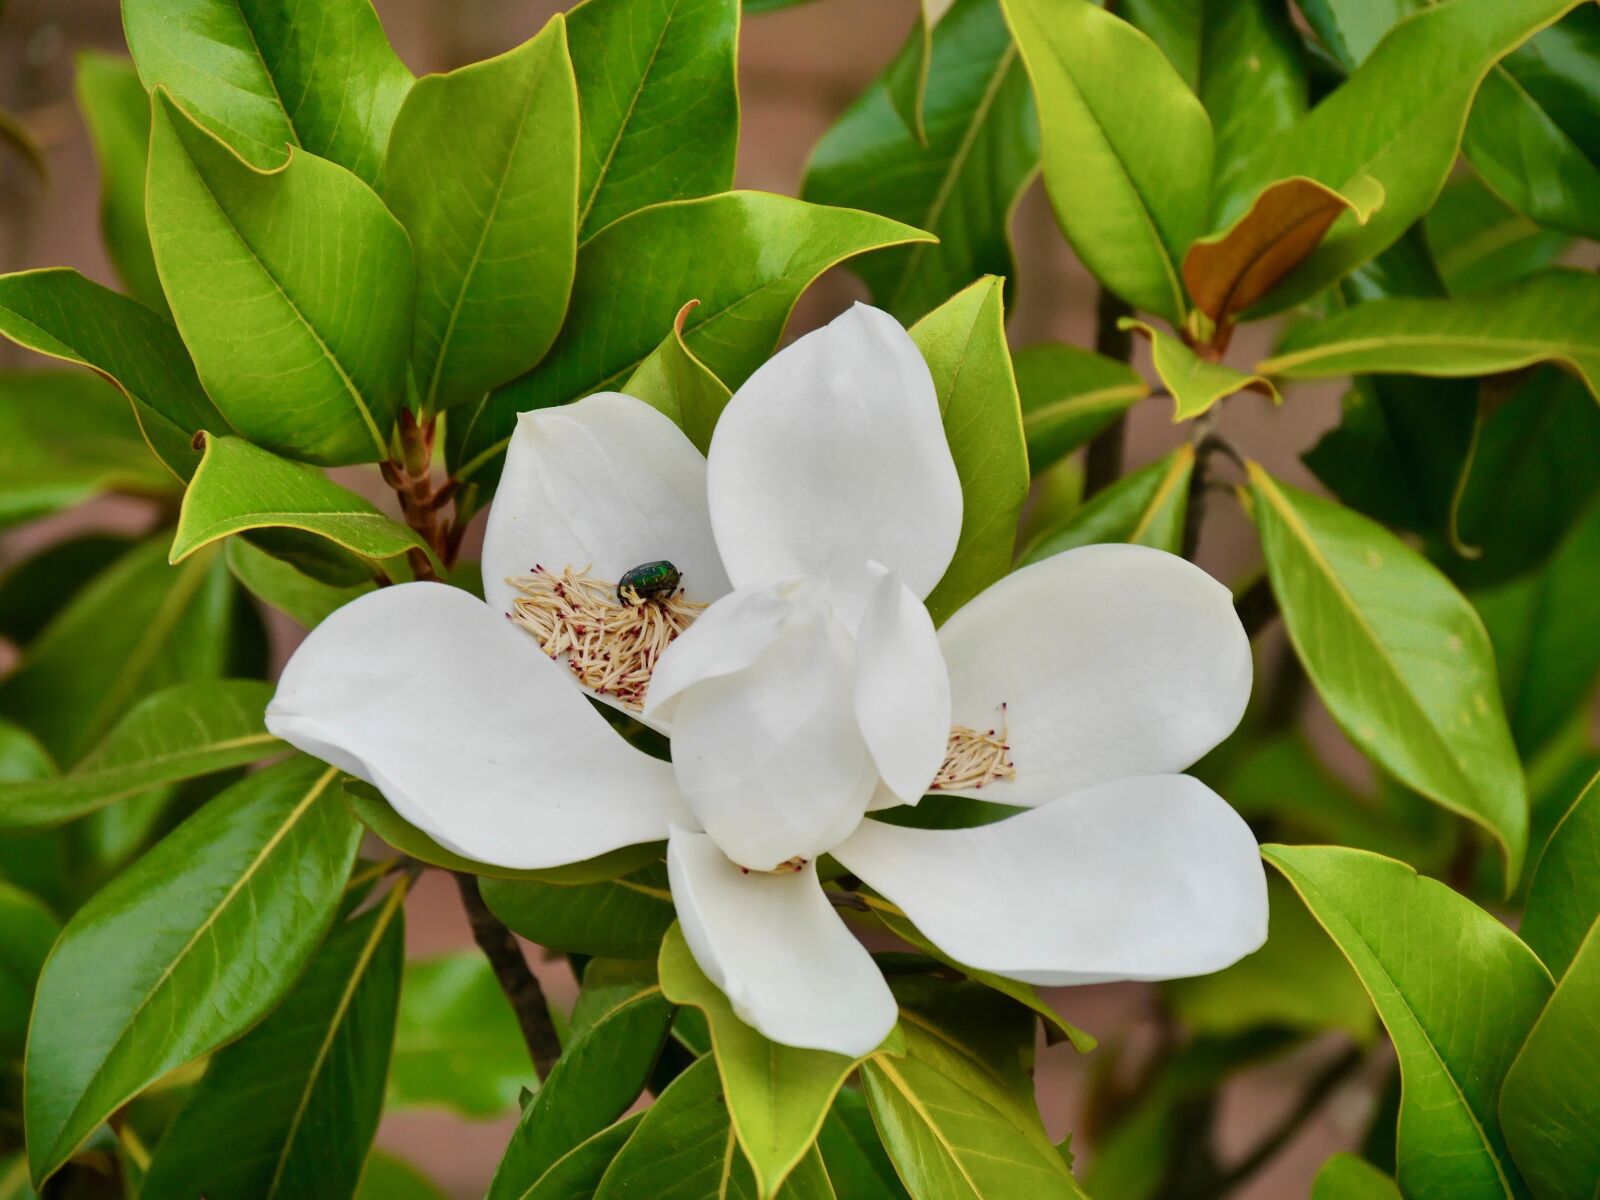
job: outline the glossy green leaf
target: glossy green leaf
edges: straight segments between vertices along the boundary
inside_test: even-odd
[[[178,478],[188,479],[200,457],[190,443],[197,430],[228,431],[229,425],[202,388],[186,348],[171,322],[140,304],[63,267],[0,276],[0,333],[26,349],[91,368],[108,378],[126,393],[152,451]]]
[[[621,390],[627,394],[644,401],[674,420],[702,454],[708,452],[715,425],[731,396],[730,390],[689,350],[682,337],[683,323],[700,301],[691,299],[677,314],[671,330],[658,346],[638,367]]]
[[[7,1059],[19,1058],[24,1048],[36,981],[52,945],[60,931],[60,922],[40,899],[11,883],[0,881],[0,1055]]]
[[[1312,1185],[1311,1200],[1401,1200],[1400,1191],[1392,1178],[1366,1161],[1352,1154],[1342,1152],[1332,1156],[1322,1165]]]
[[[556,16],[537,36],[503,55],[420,80],[406,98],[395,121],[378,188],[411,237],[419,280],[411,368],[424,410],[434,411],[474,399],[536,365],[554,339],[565,314],[576,258],[578,158],[578,100],[562,17]]]
[[[156,263],[173,315],[207,391],[237,431],[268,450],[327,465],[387,458],[388,435],[404,391],[415,284],[410,245],[405,230],[370,189],[348,171],[309,152],[293,151],[272,170],[257,170],[190,118],[165,91],[154,91],[147,215]]]
[[[289,994],[262,1024],[215,1056],[205,1076],[162,1139],[139,1195],[147,1200],[183,1200],[200,1193],[210,1200],[284,1200],[313,1196],[350,1196],[356,1189],[379,1118],[395,1028],[404,953],[403,887],[396,887],[377,905],[335,927]]]
[[[491,910],[513,930],[536,944],[564,951],[620,958],[653,957],[674,917],[665,866],[658,863],[616,878],[595,882],[561,883],[521,879],[484,878],[482,891]]]
[[[386,1101],[388,1109],[423,1106],[444,1107],[471,1118],[490,1118],[515,1109],[520,1089],[537,1081],[517,1020],[486,959],[475,950],[410,960],[406,965]]]
[[[166,87],[210,129],[257,167],[277,166],[287,144],[343,165],[370,183],[376,176],[395,115],[412,83],[412,76],[392,50],[369,0],[322,0],[310,10],[258,0],[122,0],[126,38],[146,88]]]
[[[0,831],[15,832],[49,828],[148,789],[254,762],[285,749],[263,726],[263,712],[273,690],[270,684],[246,680],[204,680],[178,684],[152,694],[133,707],[106,737],[67,774],[41,781],[0,784]]]
[[[137,299],[164,314],[166,303],[154,265],[145,218],[145,185],[150,124],[150,102],[132,63],[123,57],[86,50],[76,60],[76,96],[91,136],[100,173],[100,221],[107,251],[123,282]]]
[[[616,219],[653,204],[723,192],[732,187],[739,128],[736,58],[739,17],[738,0],[586,0],[568,14],[568,36],[578,88],[582,133],[580,145],[579,238],[585,240]]]
[[[609,1126],[580,1143],[555,1162],[519,1200],[592,1200],[606,1171],[633,1134],[643,1117],[641,1112]]]
[[[1262,853],[1293,885],[1360,975],[1396,1047],[1403,1081],[1398,1134],[1398,1182],[1410,1200],[1523,1195],[1522,1184],[1508,1154],[1496,1111],[1496,1097],[1509,1065],[1552,991],[1551,979],[1534,956],[1504,925],[1448,887],[1378,855],[1336,847],[1265,846]]]
[[[1507,891],[1520,874],[1527,843],[1527,799],[1521,770],[1502,707],[1489,640],[1475,611],[1441,573],[1392,533],[1335,503],[1282,485],[1253,462],[1249,469],[1256,517],[1272,586],[1297,654],[1334,718],[1358,746],[1404,783],[1486,829],[1501,846]]]
[[[1216,225],[1230,224],[1263,188],[1278,180],[1301,175],[1343,192],[1364,174],[1383,187],[1385,203],[1363,226],[1348,217],[1339,221],[1303,263],[1255,309],[1258,315],[1279,311],[1315,294],[1394,243],[1431,205],[1453,166],[1466,117],[1481,82],[1496,62],[1544,26],[1576,6],[1577,0],[1528,0],[1511,6],[1500,0],[1461,0],[1430,9],[1396,26],[1338,88],[1289,131],[1259,146],[1214,204]]]
[[[225,674],[234,619],[232,583],[218,554],[203,551],[175,569],[166,563],[165,537],[157,536],[116,559],[66,605],[26,652],[19,668],[0,684],[0,715],[13,717],[35,733],[59,763],[68,767],[103,738],[127,710],[146,694],[185,680],[217,678]]]
[[[1595,921],[1507,1073],[1500,1096],[1499,1113],[1507,1144],[1521,1172],[1538,1200],[1561,1200],[1593,1193],[1600,1182],[1600,1040],[1600,922]]]
[[[1004,7],[1032,81],[1039,107],[1045,180],[1060,226],[1078,255],[1099,280],[1131,304],[1179,323],[1188,310],[1178,265],[1188,246],[1202,233],[1213,165],[1213,132],[1204,108],[1155,44],[1130,25],[1087,0],[1004,0]]]
[[[1119,328],[1136,330],[1151,341],[1153,367],[1174,401],[1174,420],[1181,422],[1203,415],[1224,399],[1245,390],[1261,392],[1277,403],[1282,402],[1271,380],[1260,374],[1249,374],[1203,357],[1177,337],[1143,322],[1130,318],[1121,318]]]
[[[1181,553],[1188,508],[1188,493],[1194,465],[1194,449],[1186,443],[1156,462],[1125,475],[1068,515],[1064,522],[1045,527],[1022,552],[1021,563],[1030,563],[1078,546],[1104,542],[1124,542],[1151,546],[1173,553]]]
[[[225,543],[225,558],[232,575],[256,598],[308,629],[313,628],[327,616],[346,603],[375,589],[375,582],[347,585],[329,584],[310,575],[292,563],[283,560],[253,545],[245,538],[232,538]]]
[[[927,239],[929,235],[873,214],[817,206],[774,194],[743,191],[653,206],[616,221],[582,247],[567,323],[549,354],[535,371],[462,412],[449,428],[450,459],[456,479],[482,481],[494,479],[518,412],[559,404],[621,385],[655,349],[683,305],[692,298],[702,302],[684,321],[684,344],[720,379],[735,389],[770,355],[801,292],[825,269],[866,250]]]
[[[985,274],[1015,280],[1017,273],[1009,226],[1015,206],[1038,166],[1039,134],[1028,82],[996,0],[958,0],[933,31],[926,108],[926,141],[919,141],[894,104],[896,66],[875,82],[819,141],[809,162],[801,194],[809,200],[876,212],[938,235],[938,244],[921,243],[866,255],[851,265],[870,287],[874,303],[909,324]]]
[[[444,1193],[416,1168],[401,1158],[375,1148],[368,1157],[354,1200],[446,1200]]]
[[[1013,367],[1019,395],[1030,468],[1036,477],[1091,439],[1149,393],[1149,387],[1131,366],[1105,356],[1064,343],[1046,341],[1020,349],[1013,354]]]
[[[793,1048],[772,1042],[736,1016],[729,1000],[695,963],[681,930],[675,924],[662,943],[658,967],[663,994],[673,1003],[698,1008],[708,1020],[713,1049],[734,1131],[754,1174],[757,1193],[762,1197],[772,1196],[814,1143],[827,1113],[844,1082],[863,1060],[823,1051]],[[902,1037],[893,1032],[879,1052],[897,1053]]]
[[[1450,295],[1462,296],[1498,288],[1551,266],[1571,242],[1568,236],[1543,229],[1499,200],[1475,175],[1463,174],[1449,181],[1425,219],[1426,241]]]
[[[1600,917],[1600,775],[1595,776],[1573,802],[1550,837],[1531,879],[1520,934],[1558,980],[1566,974],[1592,924]]]
[[[1219,187],[1226,190],[1231,176],[1256,147],[1283,132],[1304,116],[1308,106],[1308,80],[1304,54],[1287,5],[1278,0],[1201,0],[1197,80],[1191,80],[1212,122],[1215,135],[1215,172]]]
[[[1021,509],[1029,491],[1029,466],[1017,389],[1006,339],[1002,281],[991,277],[971,285],[919,321],[910,331],[932,374],[945,430],[961,484],[964,514],[959,541],[947,571],[925,603],[937,624],[1010,570]]]
[[[606,1005],[588,1011],[581,1026],[575,1018],[573,1034],[560,1060],[527,1105],[491,1183],[486,1200],[517,1200],[526,1196],[565,1155],[618,1118],[638,1097],[665,1041],[672,1009],[663,997],[651,964],[595,961],[585,973],[585,991],[604,993]]]
[[[359,827],[337,801],[335,770],[303,757],[243,780],[203,808],[85,904],[69,922],[42,972],[27,1056],[25,1104],[30,1165],[36,1183],[50,1176],[102,1121],[148,1084],[242,1032],[277,1005],[313,953],[333,917],[359,841]]]
[[[880,1140],[864,1095],[857,1090],[845,1089],[837,1096],[818,1137],[818,1148],[839,1200],[909,1200],[909,1196],[900,1180]]]
[[[1555,269],[1524,279],[1491,293],[1452,299],[1390,299],[1358,305],[1319,322],[1299,324],[1258,370],[1282,378],[1310,378],[1374,372],[1466,377],[1508,371],[1542,362],[1554,362],[1578,375],[1600,400],[1600,279],[1589,272]]]
[[[279,457],[238,437],[207,437],[203,457],[185,493],[168,558],[175,564],[226,536],[256,529],[291,529],[313,534],[368,559],[381,560],[428,548],[416,532],[386,516],[366,499],[332,482],[316,468]]]

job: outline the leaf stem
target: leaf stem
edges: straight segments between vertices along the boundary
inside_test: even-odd
[[[1242,1183],[1279,1153],[1295,1136],[1331,1095],[1364,1061],[1365,1053],[1359,1046],[1351,1046],[1325,1066],[1311,1081],[1293,1109],[1236,1163],[1224,1172],[1219,1182],[1219,1194],[1223,1194]]]
[[[455,872],[454,874],[475,942],[489,962],[501,988],[513,1008],[539,1078],[544,1080],[561,1055],[561,1046],[542,987],[529,967],[515,936],[490,910],[482,898],[478,878],[470,874]]]

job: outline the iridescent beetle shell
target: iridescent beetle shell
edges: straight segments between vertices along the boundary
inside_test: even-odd
[[[669,560],[659,560],[641,564],[624,573],[617,585],[617,594],[620,602],[627,603],[626,593],[630,588],[642,600],[664,601],[670,599],[680,586],[682,574]]]

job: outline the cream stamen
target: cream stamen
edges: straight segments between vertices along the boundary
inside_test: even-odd
[[[1016,768],[1011,760],[1006,723],[1006,706],[1001,704],[1002,721],[999,731],[993,729],[982,731],[966,726],[955,726],[950,731],[945,759],[929,788],[932,791],[980,788],[993,781],[1016,778]]]

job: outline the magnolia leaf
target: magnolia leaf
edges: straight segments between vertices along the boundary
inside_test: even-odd
[[[485,1200],[517,1200],[528,1195],[562,1157],[617,1119],[638,1097],[666,1039],[672,1008],[662,995],[650,963],[595,963],[585,973],[585,990],[604,990],[610,1003],[580,1027],[575,1018],[573,1034],[559,1061],[524,1110],[491,1183]]]
[[[649,205],[724,192],[732,187],[739,129],[736,54],[739,14],[738,0],[588,0],[567,14],[567,35],[578,88],[581,133],[578,202],[579,240],[585,241],[614,220]]]
[[[838,1094],[818,1136],[818,1147],[831,1181],[842,1200],[910,1200],[880,1140],[865,1097],[861,1092],[845,1088]]]
[[[37,978],[60,931],[60,922],[42,900],[9,882],[0,881],[0,1053],[8,1059],[19,1058],[23,1052]]]
[[[160,1142],[139,1195],[150,1200],[184,1200],[201,1193],[209,1200],[280,1200],[317,1195],[349,1195],[354,1192],[378,1124],[394,1035],[404,953],[403,886],[396,886],[375,906],[335,927],[298,982],[271,1015],[239,1041],[221,1050]]]
[[[249,680],[203,680],[177,684],[148,696],[128,712],[99,745],[67,774],[32,782],[0,783],[0,831],[13,832],[47,829],[148,789],[252,763],[285,749],[263,726],[263,711],[273,691],[270,684]]]
[[[317,468],[283,459],[238,437],[202,437],[205,452],[184,496],[169,556],[170,562],[179,563],[198,550],[232,534],[259,529],[291,529],[313,534],[367,559],[378,561],[420,550],[432,556],[432,551],[415,531],[392,520],[360,496],[332,482]]]
[[[36,1185],[54,1173],[102,1121],[150,1083],[248,1029],[283,998],[332,921],[358,846],[360,829],[336,799],[337,770],[305,758],[298,758],[239,782],[209,803],[88,901],[68,923],[40,978],[36,1017],[29,1032],[25,1100],[30,1168]]]
[[[1559,232],[1545,230],[1501,201],[1475,175],[1463,174],[1448,182],[1424,221],[1428,246],[1449,295],[1462,296],[1499,288],[1552,266],[1569,245],[1571,239]]]
[[[364,183],[336,164],[296,149],[273,170],[259,171],[189,117],[164,90],[154,91],[147,209],[151,241],[166,296],[205,389],[238,432],[275,453],[326,464],[387,459],[388,437],[404,388],[415,284],[410,245],[405,230]],[[295,403],[284,403],[284,389],[291,388]]]
[[[1308,378],[1379,372],[1451,377],[1469,377],[1513,370],[1542,362],[1554,362],[1577,375],[1593,395],[1600,400],[1600,279],[1590,272],[1552,268],[1494,292],[1452,299],[1402,298],[1372,301],[1293,329],[1274,355],[1257,365],[1260,372],[1284,378]]]
[[[563,19],[558,13],[538,35],[506,54],[416,82],[397,115],[377,188],[410,236],[418,277],[416,319],[411,364],[423,409],[431,412],[477,398],[535,365],[555,338],[565,313],[576,259],[578,160],[578,99]]]
[[[1269,141],[1302,119],[1308,107],[1308,81],[1304,49],[1287,7],[1278,0],[1199,0],[1199,23],[1195,78],[1189,78],[1211,119],[1216,138],[1215,163],[1216,185],[1226,191],[1230,178],[1257,145]],[[1138,12],[1165,7],[1176,14],[1183,6],[1147,2],[1127,4],[1128,19],[1139,25]]]
[[[1552,981],[1532,953],[1503,924],[1448,887],[1382,856],[1338,847],[1263,846],[1263,856],[1287,878],[1356,969],[1396,1047],[1403,1083],[1398,1125],[1397,1179],[1409,1200],[1444,1200],[1469,1195],[1519,1196],[1522,1184],[1509,1158],[1496,1111],[1496,1097],[1507,1070],[1551,992]],[[1459,1002],[1464,993],[1477,999],[1470,1006]]]
[[[696,964],[680,928],[674,923],[662,943],[657,969],[664,995],[675,1004],[692,1006],[704,1013],[709,1025],[712,1045],[734,1131],[754,1173],[758,1197],[772,1197],[815,1142],[826,1115],[846,1078],[868,1057],[903,1053],[903,1034],[893,1030],[878,1049],[860,1059],[824,1051],[789,1047],[772,1042],[738,1017],[728,999]]]
[[[113,382],[127,396],[152,451],[177,478],[188,479],[199,460],[191,439],[201,428],[223,433],[231,427],[203,390],[185,346],[171,322],[142,305],[65,268],[55,268],[0,276],[0,334],[29,350],[91,368]]]
[[[851,265],[869,286],[874,303],[908,323],[923,316],[952,294],[987,274],[1014,279],[1017,273],[1009,228],[1016,204],[1038,167],[1039,136],[1028,82],[996,0],[959,0],[934,30],[926,118],[927,140],[919,141],[893,105],[896,66],[872,85],[819,141],[808,164],[802,192],[807,200],[873,211],[935,233],[940,240],[865,255]]]
[[[975,283],[923,318],[909,331],[932,374],[944,426],[964,496],[962,526],[954,557],[926,604],[937,624],[1010,570],[1020,514],[1029,489],[1029,469],[1017,389],[1007,343],[1001,280],[991,277]]]
[[[1119,328],[1138,332],[1152,342],[1152,359],[1155,370],[1174,401],[1174,422],[1180,422],[1200,417],[1222,400],[1244,390],[1256,391],[1281,404],[1281,397],[1271,380],[1260,374],[1247,374],[1219,362],[1204,358],[1177,337],[1138,320],[1124,317],[1118,321]]]
[[[1362,1159],[1352,1154],[1342,1152],[1329,1157],[1319,1170],[1312,1187],[1311,1200],[1402,1200],[1400,1191],[1392,1178]]]
[[[1600,1173],[1600,1081],[1600,937],[1600,921],[1595,920],[1504,1078],[1499,1100],[1499,1116],[1515,1162],[1538,1200],[1557,1200],[1593,1193]]]
[[[934,28],[944,13],[953,6],[954,0],[920,0],[913,27],[905,42],[883,76],[888,98],[893,110],[919,145],[927,146],[928,141],[925,107],[930,86],[931,61],[934,51]]]
[[[145,188],[150,127],[150,103],[132,63],[123,57],[87,50],[76,59],[76,96],[90,134],[100,172],[100,220],[107,251],[122,281],[136,298],[164,315],[168,308],[155,268],[145,218]]]
[[[1358,224],[1364,224],[1383,201],[1383,186],[1369,176],[1360,176],[1342,193],[1303,176],[1281,180],[1261,191],[1248,211],[1225,232],[1204,238],[1189,247],[1182,264],[1184,281],[1196,307],[1214,322],[1227,322],[1236,314],[1251,307],[1310,254],[1335,222],[1348,212]]]
[[[1600,919],[1600,774],[1590,780],[1554,829],[1532,876],[1520,935],[1557,979],[1563,978],[1595,920]]]
[[[307,629],[313,628],[335,610],[354,599],[375,589],[376,581],[347,585],[327,583],[240,537],[228,539],[225,544],[225,558],[230,572],[255,597]]]
[[[1272,587],[1297,654],[1336,721],[1364,752],[1409,786],[1487,830],[1501,847],[1507,892],[1521,873],[1527,842],[1528,807],[1522,773],[1503,711],[1488,637],[1471,605],[1435,568],[1392,533],[1337,504],[1283,485],[1252,462],[1249,466],[1255,514]]]
[[[703,455],[708,452],[715,426],[732,393],[689,349],[683,340],[683,326],[690,312],[699,305],[699,300],[689,300],[678,312],[671,331],[634,372],[622,389],[627,394],[644,401],[674,420]]]
[[[166,88],[208,128],[256,167],[272,167],[281,162],[286,144],[343,165],[369,184],[375,179],[396,113],[412,83],[412,76],[392,50],[369,0],[321,0],[312,11],[258,0],[123,0],[123,22],[127,41],[146,89]]]
[[[1064,521],[1043,528],[1021,553],[1020,563],[1027,564],[1078,546],[1106,542],[1128,542],[1181,553],[1188,510],[1188,496],[1195,458],[1193,446],[1185,443],[1158,461],[1124,476],[1069,514]]]
[[[446,1200],[444,1193],[416,1168],[404,1160],[377,1147],[369,1154],[354,1200]]]
[[[539,1179],[533,1187],[524,1192],[520,1200],[591,1200],[610,1165],[631,1138],[645,1114],[637,1113],[613,1124],[586,1139],[558,1159]]]
[[[1149,393],[1149,387],[1135,369],[1120,361],[1065,343],[1045,342],[1023,348],[1013,353],[1013,367],[1021,405],[1024,431],[1031,471],[1036,477],[1087,442]]]
[[[1204,107],[1152,41],[1124,21],[1087,0],[1006,0],[1002,3],[1038,98],[1042,137],[1044,178],[1061,228],[1081,260],[1101,282],[1134,306],[1181,324],[1187,306],[1177,263],[1202,230],[1213,165],[1213,132]]]
[[[694,297],[702,302],[684,321],[684,344],[730,389],[740,385],[775,348],[798,295],[825,269],[868,249],[930,239],[930,235],[873,214],[817,206],[766,192],[730,192],[701,199],[654,205],[614,222],[582,247],[567,320],[551,351],[534,371],[463,411],[447,430],[453,474],[458,480],[488,483],[495,479],[518,414],[621,386],[653,351],[683,305]],[[650,261],[652,270],[641,277],[638,263]]]
[[[482,893],[491,910],[514,931],[538,945],[570,952],[622,958],[654,957],[662,938],[675,919],[664,863],[655,862],[634,872],[596,882],[570,883],[518,878],[484,878]]]

